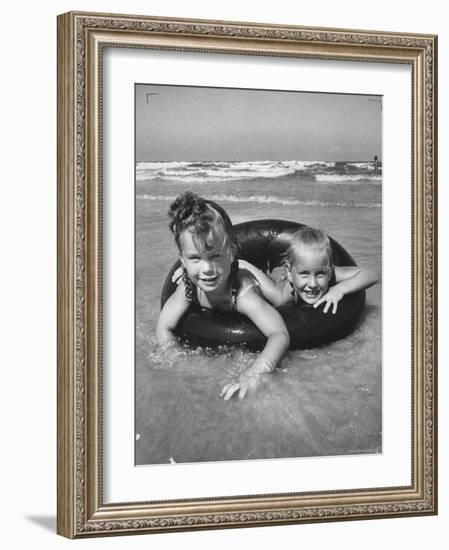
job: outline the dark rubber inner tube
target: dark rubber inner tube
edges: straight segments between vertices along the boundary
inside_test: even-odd
[[[277,308],[284,320],[290,335],[290,349],[308,349],[332,342],[345,337],[353,331],[359,321],[365,305],[365,291],[359,291],[345,296],[338,305],[337,314],[323,313],[324,304],[316,309],[306,304],[289,304]],[[250,349],[262,349],[266,341],[265,337],[245,315],[201,309],[198,305],[192,305],[180,321],[176,329],[177,336],[184,342],[192,346],[216,347],[222,345],[243,345]],[[271,220],[257,220],[238,224],[234,226],[237,237],[241,245],[240,256],[263,271],[269,271],[281,265],[282,258],[290,243],[291,236],[305,224],[273,219]],[[334,263],[338,266],[352,266],[356,265],[349,253],[338,243],[330,237],[334,258]],[[176,283],[171,282],[173,274],[180,265],[179,259],[172,267],[166,278],[161,295],[161,307],[176,289]]]

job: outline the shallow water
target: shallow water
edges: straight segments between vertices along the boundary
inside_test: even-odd
[[[381,282],[367,291],[367,306],[359,327],[345,339],[317,349],[288,352],[277,372],[268,376],[257,392],[240,401],[236,398],[226,402],[219,396],[223,385],[234,378],[251,363],[256,355],[239,349],[203,350],[184,350],[168,355],[161,354],[156,345],[154,332],[159,310],[160,291],[167,271],[176,258],[176,249],[168,229],[167,212],[171,197],[187,188],[178,182],[139,181],[137,185],[136,223],[136,464],[213,461],[371,453],[381,453],[382,447]],[[210,196],[220,194],[222,198],[220,202],[230,215],[233,223],[263,218],[282,218],[321,227],[342,244],[360,264],[381,274],[381,185],[342,183],[325,185],[284,177],[275,187],[272,181],[232,182],[232,187],[221,184],[220,188],[191,184],[188,188]],[[257,202],[249,197],[268,197]]]

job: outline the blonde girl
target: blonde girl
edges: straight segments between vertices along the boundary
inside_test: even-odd
[[[309,227],[303,227],[294,234],[284,259],[284,263],[286,270],[286,277],[278,283],[274,283],[272,279],[259,269],[245,261],[241,260],[239,265],[252,273],[258,281],[264,297],[274,306],[278,306],[290,303],[301,303],[308,304],[316,308],[324,303],[324,312],[331,310],[334,315],[337,311],[338,304],[345,295],[367,288],[379,281],[375,272],[356,266],[334,266],[332,247],[328,236],[322,231]]]

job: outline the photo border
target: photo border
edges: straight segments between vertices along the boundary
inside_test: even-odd
[[[344,30],[261,24],[74,12],[58,16],[58,510],[57,529],[59,534],[72,538],[103,535],[269,525],[293,523],[437,514],[437,286],[437,235],[436,231],[437,167],[437,36],[431,35]],[[412,413],[411,486],[402,487],[254,496],[160,501],[136,503],[104,504],[102,496],[102,288],[102,52],[104,47],[132,48],[280,57],[408,64],[412,70],[412,253],[412,336]]]

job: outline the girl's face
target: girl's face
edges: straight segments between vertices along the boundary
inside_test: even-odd
[[[328,255],[319,250],[309,249],[311,250],[304,249],[295,254],[295,260],[288,270],[288,280],[292,283],[297,294],[306,304],[313,304],[327,292],[332,273]]]
[[[181,252],[181,261],[187,272],[188,277],[194,284],[205,292],[225,291],[230,276],[233,257],[229,246],[222,237],[216,235],[210,248],[206,248],[205,244],[195,240],[193,235],[189,230],[185,230],[180,236]]]

